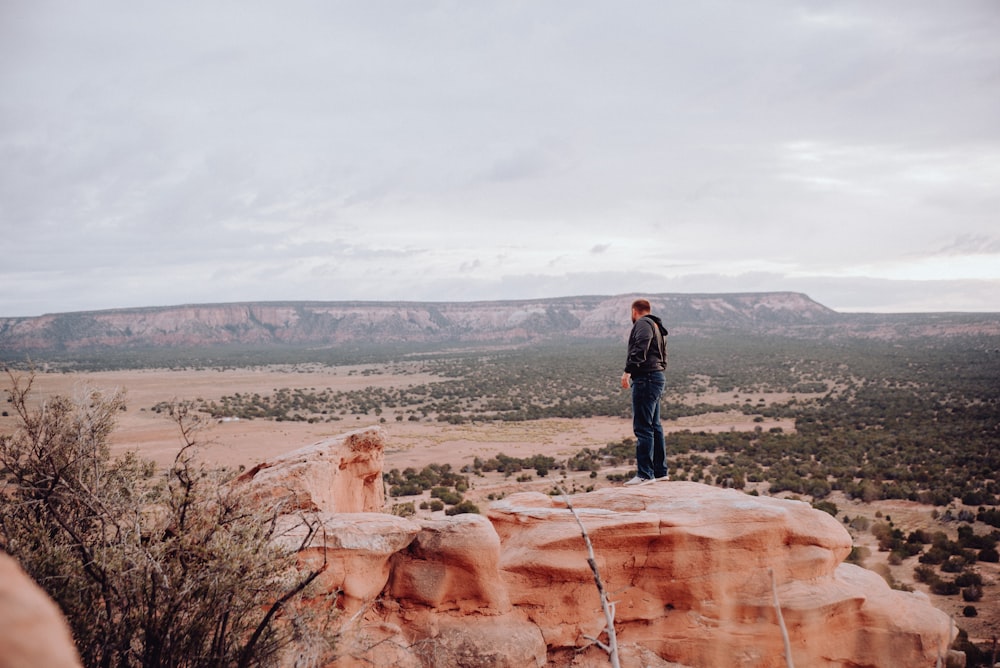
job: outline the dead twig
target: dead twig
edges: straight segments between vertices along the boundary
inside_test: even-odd
[[[794,668],[788,631],[784,620],[777,592],[776,580],[773,569],[769,569],[773,596],[773,600],[779,626],[781,630],[783,641],[787,667]]]
[[[568,509],[571,513],[579,526],[587,549],[588,557],[587,561],[593,574],[596,586],[598,590],[605,619],[608,642],[604,643],[597,638],[585,636],[588,640],[592,641],[608,654],[611,665],[615,668],[620,668],[616,635],[614,623],[615,611],[615,603],[609,599],[599,572],[593,547],[586,529],[563,489],[558,489]]]

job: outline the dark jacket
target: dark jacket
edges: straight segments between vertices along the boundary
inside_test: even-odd
[[[627,357],[625,371],[634,376],[652,372],[665,370],[667,361],[666,342],[667,331],[657,316],[647,314],[635,321],[629,336]]]

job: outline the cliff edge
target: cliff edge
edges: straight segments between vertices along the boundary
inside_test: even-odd
[[[784,644],[774,601],[778,597],[795,665],[828,667],[933,666],[946,655],[955,631],[950,619],[922,595],[892,590],[878,575],[843,562],[851,548],[851,537],[834,518],[802,502],[750,495],[690,482],[660,482],[639,487],[606,489],[567,497],[591,540],[602,580],[615,606],[615,625],[623,665],[708,667],[721,665],[760,668],[785,666]],[[337,604],[343,609],[338,659],[332,666],[605,666],[608,658],[593,639],[604,638],[605,621],[580,528],[564,497],[519,492],[493,504],[487,513],[416,521],[381,513],[385,498],[372,490],[379,486],[385,434],[374,428],[332,438],[256,468],[239,483],[257,485],[263,500],[291,494],[296,509],[312,509],[324,525],[323,540],[300,553],[304,563],[327,558],[326,589],[342,592]],[[328,490],[308,470],[327,471]]]

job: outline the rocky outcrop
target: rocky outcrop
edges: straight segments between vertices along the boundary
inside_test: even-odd
[[[44,666],[48,668],[77,668],[81,665],[68,626],[59,609],[43,590],[28,576],[12,558],[0,551],[0,668],[26,668],[36,666]]]
[[[264,504],[281,506],[283,512],[307,511],[333,513],[381,512],[385,504],[385,494],[382,476],[384,461],[384,433],[378,428],[367,428],[328,439],[254,466],[236,478],[236,484],[244,486]]]
[[[570,498],[592,542],[606,590],[613,592],[619,641],[646,647],[661,657],[690,666],[784,666],[784,648],[772,598],[777,593],[797,666],[932,666],[952,641],[950,621],[921,596],[891,590],[878,575],[842,562],[851,549],[851,538],[835,519],[801,502],[754,496],[688,482],[670,482],[629,489],[606,489]],[[580,530],[561,499],[532,493],[514,495],[492,506],[490,516],[503,542],[502,568],[515,608],[523,608],[544,632],[548,647],[574,648],[584,636],[598,637],[603,626],[598,595],[582,551]]]
[[[663,482],[639,487],[606,489],[570,497],[575,517],[565,498],[519,492],[491,505],[488,514],[412,520],[375,512],[365,501],[351,514],[337,493],[320,491],[325,474],[334,488],[351,488],[344,478],[360,475],[360,488],[382,483],[372,467],[381,461],[371,446],[383,443],[380,431],[357,432],[286,456],[282,466],[272,464],[246,477],[245,483],[259,485],[260,499],[274,499],[294,489],[299,509],[312,509],[323,524],[322,539],[301,552],[303,562],[313,565],[325,559],[324,588],[343,593],[338,604],[344,609],[338,667],[371,665],[430,666],[607,666],[607,656],[592,640],[603,637],[605,621],[577,518],[586,527],[605,588],[614,602],[616,630],[624,665],[784,667],[784,645],[773,598],[777,595],[796,665],[829,667],[932,666],[946,653],[954,632],[949,619],[923,596],[891,590],[879,576],[843,562],[851,548],[851,538],[836,519],[801,502],[754,496],[690,482]],[[367,464],[359,463],[358,442],[366,443]],[[313,464],[321,473],[306,473]]]

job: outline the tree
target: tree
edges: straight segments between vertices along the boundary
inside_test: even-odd
[[[298,637],[325,623],[318,611],[295,616],[294,623],[281,618],[300,602],[325,565],[304,573],[296,568],[296,548],[281,547],[277,539],[290,521],[278,508],[260,508],[229,482],[228,473],[199,466],[194,457],[196,424],[183,408],[170,408],[185,443],[168,472],[157,476],[154,466],[131,453],[112,459],[107,442],[125,405],[123,393],[86,390],[76,401],[56,395],[32,409],[29,399],[33,376],[25,380],[10,373],[9,402],[21,422],[17,432],[0,437],[0,505],[0,548],[12,555],[61,607],[70,625],[84,665],[96,667],[127,666],[188,668],[274,665]],[[293,520],[307,524],[302,548],[316,535],[319,523],[304,515]]]

